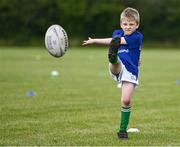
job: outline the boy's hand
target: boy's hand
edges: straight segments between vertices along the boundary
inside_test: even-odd
[[[142,65],[141,64],[141,60],[138,61],[138,66]]]
[[[95,42],[95,40],[90,37],[89,36],[88,40],[84,40],[82,45],[94,44]]]

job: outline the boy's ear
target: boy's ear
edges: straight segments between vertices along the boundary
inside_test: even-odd
[[[136,30],[137,29],[139,28],[139,23],[137,22]]]
[[[139,27],[139,24],[137,24],[136,29],[140,28]]]
[[[119,24],[121,28],[121,21]]]

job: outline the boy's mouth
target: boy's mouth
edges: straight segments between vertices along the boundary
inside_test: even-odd
[[[131,33],[133,31],[131,30],[125,30],[126,33]]]

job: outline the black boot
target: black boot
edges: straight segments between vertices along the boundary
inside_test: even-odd
[[[128,138],[128,134],[127,131],[119,131],[117,134],[119,139],[127,139]]]
[[[110,63],[115,64],[117,63],[118,58],[117,57],[118,49],[120,46],[121,39],[120,36],[115,36],[111,41],[108,53],[108,58]]]

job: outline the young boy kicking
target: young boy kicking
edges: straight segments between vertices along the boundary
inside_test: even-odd
[[[103,44],[110,45],[108,53],[110,76],[111,74],[112,78],[118,82],[120,82],[122,91],[121,94],[121,111],[120,128],[117,134],[119,139],[120,138],[128,138],[127,128],[129,121],[131,110],[131,102],[132,96],[136,86],[138,85],[138,68],[140,57],[142,41],[142,34],[136,30],[139,28],[140,18],[138,11],[136,9],[128,7],[128,8],[124,9],[120,16],[120,25],[121,29],[115,30],[112,35],[112,38],[95,38],[97,39],[88,38],[88,40],[83,41],[83,45],[94,44]]]

